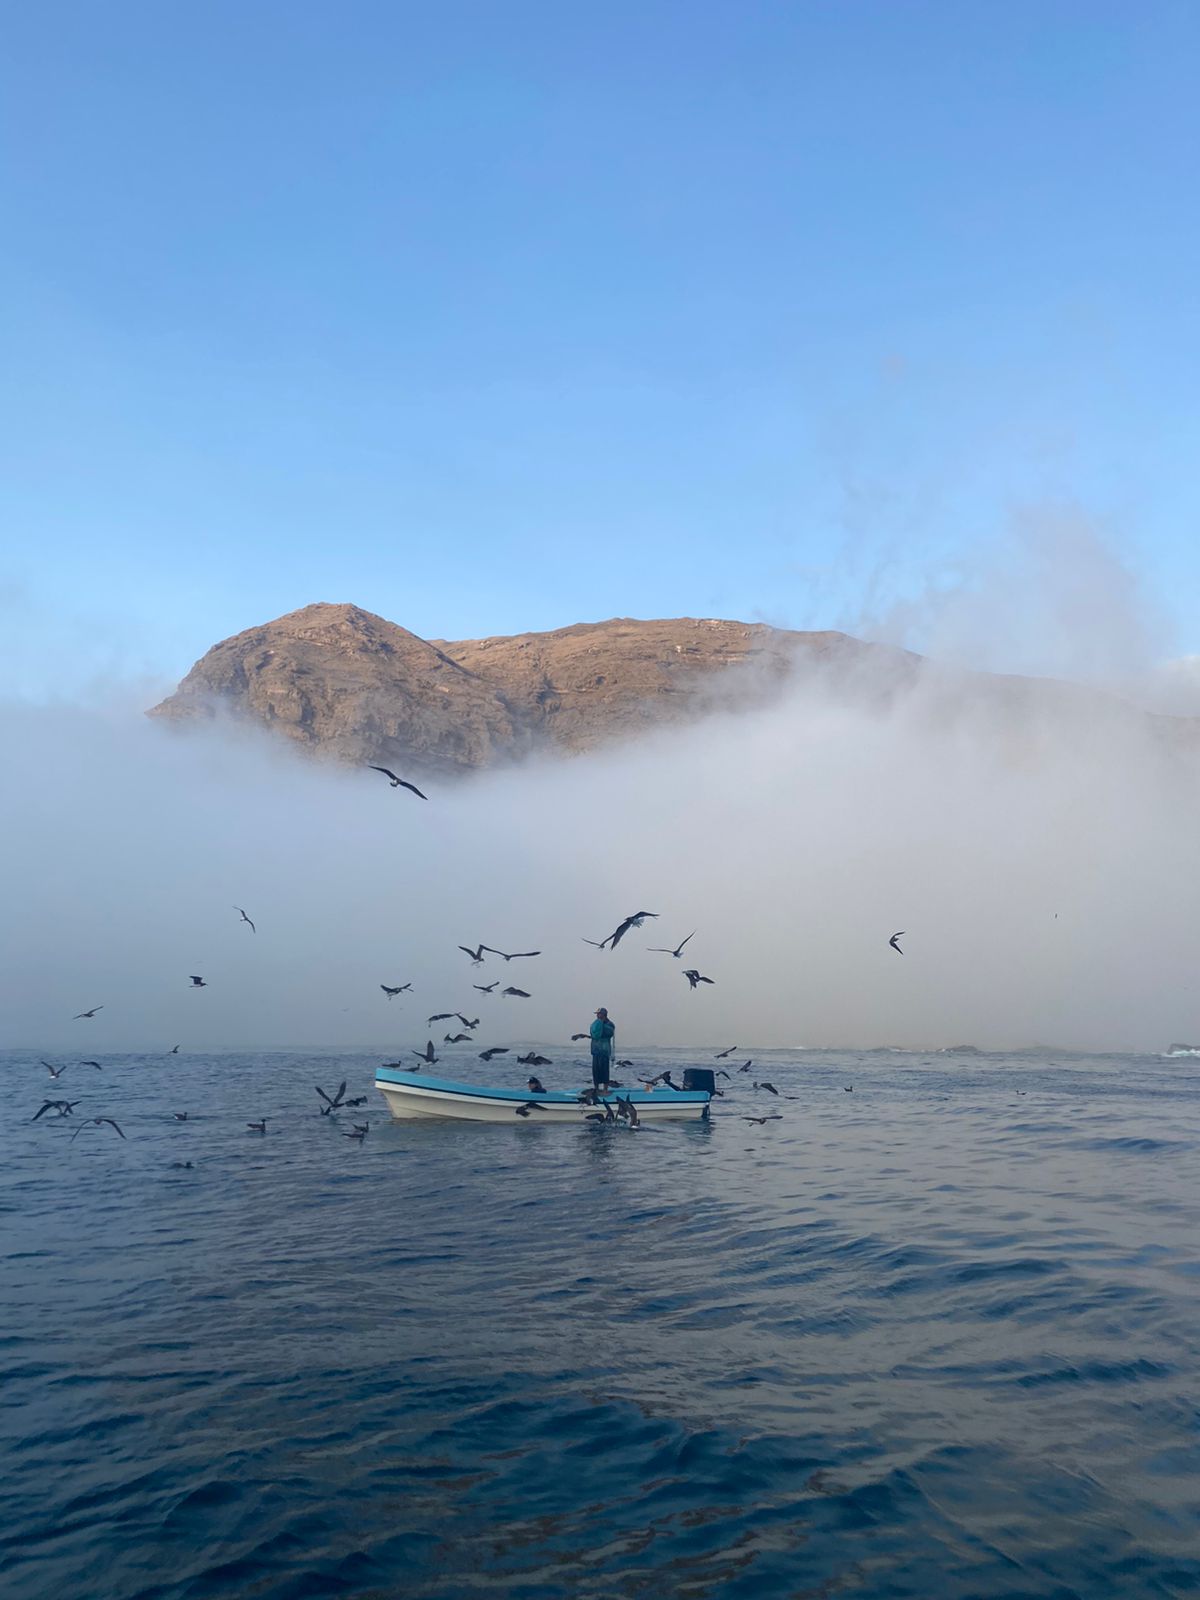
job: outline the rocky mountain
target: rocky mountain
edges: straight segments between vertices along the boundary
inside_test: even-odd
[[[419,772],[453,773],[493,765],[542,749],[580,751],[666,723],[684,722],[719,707],[765,703],[800,672],[825,670],[843,678],[877,657],[886,657],[889,682],[910,674],[918,658],[832,632],[800,633],[723,620],[611,621],[537,633],[462,641],[427,640],[351,604],[315,604],[220,642],[210,650],[151,715],[183,721],[226,713],[264,725],[306,747],[346,761],[375,761]]]
[[[795,632],[719,619],[615,620],[535,633],[463,641],[427,640],[351,604],[314,604],[218,643],[192,668],[175,692],[148,714],[183,722],[225,714],[270,728],[311,751],[349,762],[377,762],[412,774],[449,775],[508,762],[536,751],[578,752],[665,725],[693,721],[707,712],[764,705],[791,685],[814,679],[857,704],[883,705],[921,680],[928,688],[925,713],[948,722],[968,703],[995,719],[999,730],[1025,729],[1049,708],[1061,725],[1085,729],[1099,718],[1148,721],[1194,749],[1199,745],[1196,719],[1151,717],[1099,692],[1049,681],[960,673],[941,677],[917,655],[832,632]]]

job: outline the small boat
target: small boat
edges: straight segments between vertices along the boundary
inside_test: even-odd
[[[499,1088],[445,1079],[380,1066],[376,1071],[375,1086],[383,1095],[393,1119],[433,1118],[493,1122],[514,1122],[519,1107],[537,1105],[538,1111],[529,1111],[528,1122],[578,1123],[610,1103],[616,1111],[618,1101],[628,1099],[636,1109],[640,1121],[706,1118],[711,1098],[708,1091],[660,1089],[612,1090],[594,1105],[580,1099],[579,1093],[558,1091],[532,1095],[527,1089]]]

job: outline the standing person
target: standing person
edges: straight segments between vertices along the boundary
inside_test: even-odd
[[[610,1069],[614,1054],[615,1025],[610,1021],[606,1007],[600,1007],[595,1014],[595,1019],[590,1027],[593,1085],[598,1089],[608,1089]]]

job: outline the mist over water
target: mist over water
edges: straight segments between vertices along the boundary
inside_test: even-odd
[[[482,1018],[478,1043],[564,1040],[605,1003],[616,1017],[622,1050],[650,1044],[1024,1046],[1157,1050],[1200,1034],[1193,914],[1187,889],[1200,867],[1195,758],[1137,714],[1070,688],[1033,690],[928,670],[900,696],[887,684],[807,684],[764,710],[729,712],[625,746],[430,786],[425,805],[376,776],[303,759],[276,740],[227,724],[185,733],[146,721],[129,701],[108,710],[16,707],[2,712],[4,825],[10,844],[3,1009],[6,1043],[55,1050],[320,1047],[397,1050],[425,1042],[429,1012],[456,1009]],[[539,960],[472,968],[456,946],[482,940],[506,950],[541,949]],[[640,908],[662,913],[610,954],[585,945]],[[497,977],[532,992],[529,1001],[479,995],[470,985]],[[644,951],[695,931],[684,962]],[[692,993],[681,973],[691,963],[717,981]],[[407,982],[415,992],[388,1003],[378,985]],[[233,905],[246,907],[259,933],[240,925]],[[903,958],[886,942],[903,928]],[[90,1023],[71,1014],[103,1004]]]

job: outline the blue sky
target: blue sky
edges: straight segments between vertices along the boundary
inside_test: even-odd
[[[733,615],[803,627],[844,623],[967,574],[1023,506],[1072,507],[1135,573],[1161,625],[1163,654],[1200,650],[1197,246],[1199,8],[1187,3],[870,3],[400,3],[46,4],[11,9],[0,68],[1,509],[6,554],[0,596],[7,687],[70,693],[96,671],[178,675],[217,638],[314,600],[353,600],[429,637],[507,632],[616,615]]]

